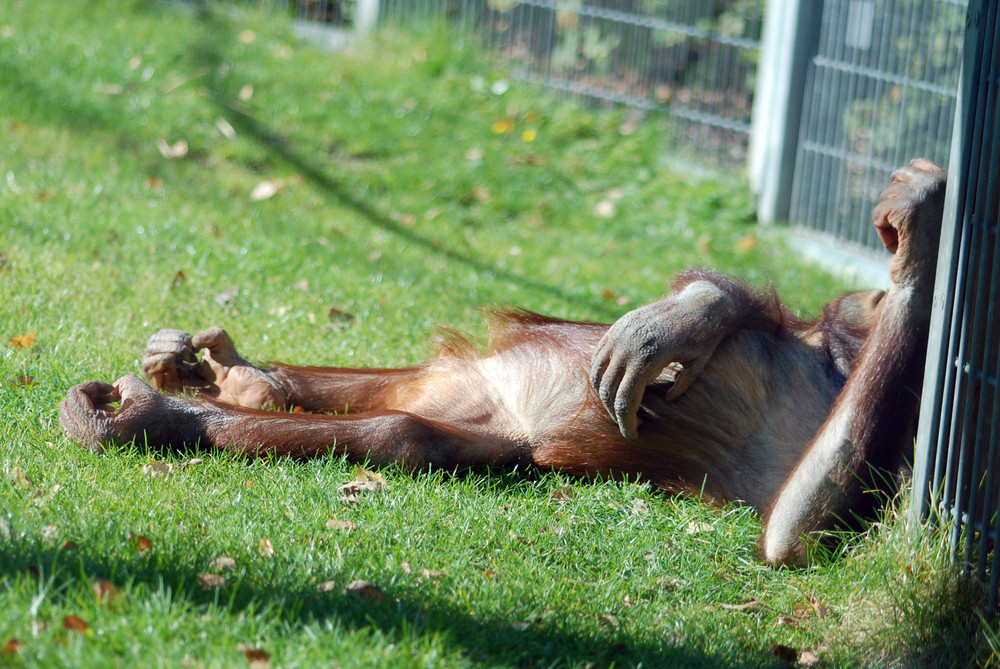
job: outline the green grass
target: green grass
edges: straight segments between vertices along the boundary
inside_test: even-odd
[[[57,427],[57,404],[71,384],[135,372],[146,338],[159,327],[226,327],[249,358],[313,364],[396,366],[421,360],[429,351],[436,323],[483,337],[482,304],[516,305],[568,318],[609,320],[662,294],[673,272],[691,265],[710,266],[777,289],[796,312],[810,314],[845,286],[797,260],[779,240],[753,227],[751,198],[738,175],[672,167],[670,129],[655,117],[630,128],[620,112],[596,112],[515,83],[501,96],[489,86],[506,75],[438,27],[383,34],[344,53],[325,53],[293,39],[285,23],[267,15],[206,13],[158,3],[7,0],[0,5],[0,465],[0,663],[18,666],[241,666],[259,649],[272,666],[768,666],[814,652],[824,666],[963,666],[993,659],[996,635],[972,614],[974,593],[933,539],[912,543],[895,514],[816,567],[800,571],[770,570],[756,558],[760,521],[752,512],[657,494],[644,485],[570,480],[557,474],[485,472],[460,477],[381,471],[392,488],[345,504],[338,487],[353,478],[354,466],[333,457],[307,464],[278,461],[245,462],[214,454],[161,454],[134,445],[97,457],[68,442]],[[179,468],[167,479],[143,474],[150,461],[184,462],[196,455],[204,461]],[[201,585],[222,554],[236,561],[219,589]],[[187,144],[184,156],[164,158],[157,141]],[[277,187],[273,198],[250,197],[264,181]],[[351,521],[352,532],[328,527],[330,519]],[[7,342],[34,333],[26,349]],[[347,590],[358,579],[378,589]],[[94,596],[107,580],[111,597]]]

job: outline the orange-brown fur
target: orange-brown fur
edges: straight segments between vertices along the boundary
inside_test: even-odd
[[[810,536],[870,503],[869,484],[898,465],[911,434],[918,399],[945,182],[944,170],[922,159],[896,172],[872,216],[881,240],[897,255],[890,266],[891,290],[852,293],[830,301],[819,320],[808,324],[793,318],[772,293],[758,293],[739,282],[702,269],[680,274],[667,298],[624,315],[613,326],[563,321],[525,312],[500,312],[490,346],[481,354],[459,336],[446,337],[440,355],[422,366],[396,370],[360,370],[280,365],[264,370],[242,360],[225,331],[214,328],[195,335],[163,329],[151,338],[142,367],[151,384],[166,392],[197,391],[200,401],[161,395],[132,375],[113,385],[92,381],[72,388],[61,405],[60,422],[67,434],[96,450],[108,443],[140,437],[155,445],[199,444],[254,455],[262,452],[308,458],[334,452],[373,462],[450,468],[527,463],[580,475],[641,477],[666,490],[750,503],[767,516],[762,552],[774,563],[804,562]]]

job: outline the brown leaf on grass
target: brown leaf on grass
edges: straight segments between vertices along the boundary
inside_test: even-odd
[[[90,629],[89,625],[81,618],[73,614],[69,614],[64,618],[63,623],[64,628],[70,631],[78,633],[85,633]]]
[[[2,648],[2,654],[5,656],[14,656],[21,652],[26,647],[24,643],[15,638],[12,638],[5,642]]]
[[[750,599],[749,601],[739,604],[730,604],[726,603],[720,604],[720,608],[731,611],[751,613],[759,611],[765,607],[762,603],[754,599]]]
[[[220,117],[215,120],[215,126],[224,137],[231,140],[236,138],[237,134],[235,129],[233,127],[225,118]]]
[[[215,295],[214,300],[220,305],[226,305],[239,295],[239,288],[232,286]]]
[[[32,347],[35,341],[36,336],[36,332],[33,331],[27,334],[13,337],[9,341],[12,348],[21,348],[26,349]]]
[[[37,385],[37,381],[30,375],[15,375],[11,380],[11,385],[15,387],[29,387]]]
[[[357,526],[352,521],[339,519],[329,519],[326,523],[326,527],[332,530],[348,532],[355,530]]]
[[[339,489],[342,493],[349,494],[363,492],[375,492],[389,489],[390,485],[383,476],[376,472],[368,470],[358,465],[355,469],[355,476],[353,480],[341,485]]]
[[[609,199],[606,199],[599,202],[595,207],[594,212],[597,217],[607,219],[613,218],[616,214],[617,210],[615,202]]]
[[[810,596],[810,603],[817,616],[821,620],[825,618],[828,612],[827,606],[817,598],[814,596]]]
[[[225,587],[227,582],[226,578],[218,574],[210,573],[202,573],[197,575],[200,587],[205,590],[217,590]]]
[[[273,542],[270,538],[262,538],[258,544],[258,552],[261,557],[266,558],[272,558],[275,553]]]
[[[170,463],[160,462],[152,462],[144,465],[142,469],[142,474],[143,478],[157,478],[161,477],[167,480],[174,470],[174,465]]]
[[[170,145],[165,139],[161,138],[157,140],[157,147],[162,156],[169,160],[181,158],[187,155],[189,148],[186,140],[179,140]]]
[[[754,235],[749,235],[742,238],[736,242],[734,246],[737,252],[743,254],[748,253],[753,250],[757,245],[757,239]]]
[[[11,480],[14,487],[24,489],[31,489],[31,483],[24,471],[20,466],[15,466],[11,471]]]
[[[95,579],[92,583],[92,590],[97,601],[109,607],[112,606],[119,596],[120,590],[108,580],[104,579]]]
[[[327,318],[333,326],[340,328],[344,328],[349,326],[355,322],[356,318],[354,314],[339,309],[335,307],[330,307],[327,312]]]
[[[250,196],[251,201],[257,202],[269,199],[277,195],[285,186],[285,181],[279,180],[270,181],[266,180],[259,183],[252,189]]]
[[[124,87],[120,84],[98,82],[92,85],[93,92],[101,94],[112,95],[121,95],[124,91]]]
[[[602,624],[607,626],[612,629],[618,629],[619,625],[617,619],[614,615],[610,614],[600,614],[597,618],[598,622]]]
[[[385,595],[381,588],[363,580],[353,580],[344,588],[344,592],[348,594],[353,594],[367,601],[380,602],[384,601]]]
[[[714,526],[706,522],[694,521],[690,521],[685,532],[690,535],[694,535],[706,532],[710,532],[714,530]]]
[[[220,572],[234,570],[237,565],[235,559],[226,555],[220,555],[209,562],[208,568],[216,572]]]
[[[237,648],[250,662],[250,666],[256,669],[264,669],[270,666],[270,661],[271,655],[265,650],[255,647],[250,646],[244,643],[239,643]]]
[[[177,271],[171,281],[170,285],[170,289],[173,290],[178,288],[187,282],[187,277],[183,270],[177,270]]]
[[[133,541],[136,549],[139,553],[144,553],[152,547],[152,540],[147,536],[130,532],[129,535],[129,539]]]
[[[813,667],[819,663],[819,659],[817,655],[811,651],[804,651],[799,655],[798,662],[801,666],[808,667]]]
[[[640,498],[632,499],[630,510],[630,515],[644,515],[648,513],[649,509],[646,501]]]
[[[563,486],[558,490],[554,491],[551,496],[551,500],[557,502],[565,502],[571,500],[575,497],[575,491],[571,485],[568,484]]]
[[[316,586],[316,590],[321,593],[327,593],[335,591],[337,588],[337,581],[330,579],[332,580],[327,580],[320,583]]]

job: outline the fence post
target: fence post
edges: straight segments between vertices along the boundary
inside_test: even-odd
[[[771,223],[788,219],[797,146],[808,68],[818,44],[823,8],[822,0],[768,0],[753,109],[748,164],[751,187],[758,196],[757,216],[760,223]]]
[[[949,167],[949,177],[934,294],[930,336],[915,454],[911,518],[919,521],[928,511],[941,513],[950,538],[951,552],[984,581],[989,573],[987,610],[992,614],[996,610],[1000,584],[1000,553],[991,547],[1000,533],[1000,423],[1000,356],[996,355],[1000,340],[1000,263],[998,204],[1000,200],[1000,102],[997,95],[1000,76],[1000,9],[994,0],[968,0],[962,72]]]
[[[379,10],[379,0],[356,0],[355,20],[354,24],[357,31],[363,33],[368,32],[375,27],[377,23]]]

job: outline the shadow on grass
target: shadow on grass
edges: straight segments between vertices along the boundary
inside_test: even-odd
[[[448,261],[527,289],[552,296],[567,304],[584,304],[593,312],[613,321],[622,314],[620,309],[600,298],[536,280],[523,274],[514,273],[461,251],[443,246],[438,242],[402,225],[370,202],[351,193],[348,187],[324,166],[303,152],[295,149],[288,138],[280,134],[264,120],[249,113],[237,99],[226,92],[218,75],[224,60],[220,47],[227,39],[236,40],[232,27],[202,0],[197,3],[203,30],[203,37],[191,55],[193,70],[209,73],[205,82],[208,97],[236,130],[298,173],[342,205],[352,210],[373,225],[429,253],[441,256]]]
[[[492,616],[479,617],[441,597],[428,598],[405,587],[385,587],[372,597],[345,591],[346,579],[325,593],[315,584],[296,583],[297,573],[279,573],[272,583],[250,584],[230,575],[228,584],[216,591],[200,588],[198,572],[191,566],[190,556],[164,554],[118,559],[97,555],[85,545],[61,549],[36,542],[31,544],[17,540],[0,543],[0,582],[29,577],[45,584],[52,604],[63,604],[76,609],[74,595],[81,588],[89,591],[93,580],[108,579],[118,587],[130,588],[130,606],[141,606],[143,598],[167,596],[172,608],[183,611],[192,608],[191,616],[210,616],[225,625],[220,613],[238,620],[248,613],[267,619],[288,642],[303,628],[378,632],[406,653],[408,646],[422,646],[421,637],[437,636],[445,648],[478,665],[541,666],[760,667],[778,663],[770,653],[746,651],[745,659],[737,663],[667,639],[661,642],[635,641],[626,631],[610,630],[598,635],[586,635],[560,626],[558,614],[550,620],[518,621]]]

